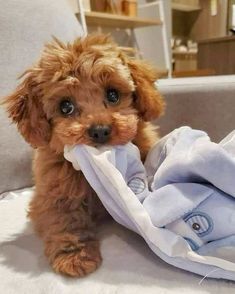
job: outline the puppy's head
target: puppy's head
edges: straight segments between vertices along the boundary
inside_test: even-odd
[[[98,35],[93,35],[82,39],[78,39],[72,44],[64,44],[55,39],[52,43],[46,45],[40,60],[36,65],[24,73],[24,79],[13,94],[6,98],[7,109],[11,118],[18,126],[19,130],[27,141],[34,147],[39,147],[48,145],[57,152],[62,152],[65,144],[86,144],[95,146],[101,144],[124,144],[134,139],[138,130],[138,120],[149,121],[158,117],[162,111],[164,103],[154,84],[157,77],[156,72],[146,63],[129,58],[108,36]]]

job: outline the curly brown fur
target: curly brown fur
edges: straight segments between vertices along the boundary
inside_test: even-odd
[[[88,129],[93,125],[112,125],[111,135],[107,144],[113,145],[126,143],[132,141],[139,147],[143,159],[148,150],[156,139],[156,135],[149,121],[159,116],[163,110],[164,103],[154,84],[157,77],[156,73],[147,63],[129,58],[108,36],[98,35],[92,35],[82,39],[78,39],[72,44],[64,44],[56,39],[51,43],[47,45],[38,63],[24,73],[24,79],[13,94],[7,97],[5,101],[9,115],[18,126],[19,130],[23,136],[36,150],[33,168],[35,176],[36,191],[30,206],[29,216],[33,223],[36,231],[44,241],[46,256],[55,271],[72,276],[80,277],[92,272],[101,264],[101,258],[98,242],[95,235],[95,224],[102,216],[104,210],[94,192],[86,181],[82,173],[74,170],[71,164],[64,159],[63,154],[64,144],[81,144],[96,145],[88,134]],[[109,105],[105,99],[105,92],[107,88],[117,89],[120,96],[120,102],[114,105]],[[64,97],[69,98],[75,107],[74,112],[69,116],[62,115],[59,106]]]

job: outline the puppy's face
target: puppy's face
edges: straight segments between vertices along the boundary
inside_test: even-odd
[[[73,65],[69,68],[69,72],[62,78],[50,85],[43,97],[44,110],[51,124],[52,128],[51,144],[57,148],[61,145],[61,149],[66,144],[86,144],[90,145],[109,144],[122,144],[126,143],[134,138],[137,131],[138,115],[133,103],[135,87],[128,66],[123,64],[119,56],[117,51],[102,50],[94,46],[89,51],[85,51],[77,57]]]
[[[137,133],[139,120],[150,120],[155,118],[162,112],[163,102],[154,85],[156,75],[152,68],[142,62],[133,60],[128,57],[106,36],[90,36],[84,39],[78,39],[72,44],[63,44],[57,40],[47,46],[39,62],[25,73],[25,79],[12,95],[6,98],[9,114],[18,125],[19,129],[25,138],[32,146],[37,147],[48,145],[57,152],[63,152],[64,145],[85,144],[96,146],[102,144],[124,144],[134,139]]]

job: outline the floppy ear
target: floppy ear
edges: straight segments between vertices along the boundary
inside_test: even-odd
[[[13,122],[17,124],[19,130],[27,142],[31,144],[33,148],[40,147],[45,145],[49,142],[50,136],[50,125],[46,117],[39,95],[36,84],[32,80],[30,72],[25,79],[16,89],[14,93],[5,98],[3,104],[5,104],[7,108],[8,113]]]
[[[159,115],[163,113],[165,104],[163,100],[154,83],[156,82],[158,76],[157,73],[150,65],[143,61],[139,60],[128,60],[127,63],[129,67],[133,79],[136,87],[134,101],[136,109],[139,111],[139,115],[146,121],[150,121],[156,119]]]

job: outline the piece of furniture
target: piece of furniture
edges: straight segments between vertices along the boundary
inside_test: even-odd
[[[198,65],[197,70],[194,75],[198,77],[201,73],[201,70],[206,70],[208,75],[213,75],[216,67],[220,69],[222,64],[226,64],[227,60],[224,57],[227,53],[223,47],[223,52],[217,50],[218,45],[215,49],[207,51],[207,44],[200,44],[202,40],[206,40],[206,43],[213,38],[221,38],[227,34],[228,2],[228,0],[221,1],[215,0],[172,0],[172,8],[173,36],[182,40],[185,44],[187,39],[199,42],[199,48],[202,52],[201,54],[203,61],[202,67],[200,64],[201,60],[199,62],[200,57],[198,54]],[[226,74],[226,71],[219,70],[218,74]],[[216,56],[212,62],[211,61],[213,55]],[[173,73],[173,77],[178,74]],[[180,75],[183,76],[184,72]],[[184,75],[188,77],[188,74]],[[218,51],[218,54],[215,52]]]
[[[196,17],[200,14],[201,10],[200,0],[189,0],[191,1],[183,0],[171,0],[172,16],[172,32],[174,40],[179,42],[181,39],[181,44],[177,45],[176,41],[172,50],[173,71],[172,76],[175,77],[199,76],[202,73],[197,71],[197,51],[195,47],[193,51],[188,48],[187,41],[191,40],[190,33],[193,23],[190,19]],[[188,51],[179,51],[179,45],[186,47]]]
[[[196,69],[198,70],[186,71],[174,71],[172,76],[176,78],[194,77],[200,77],[211,76],[215,75],[215,71],[211,69],[204,69],[200,70]]]
[[[191,294],[200,294],[209,293],[218,294],[223,293],[234,294],[234,283],[224,281],[212,280],[207,278],[203,280],[198,276],[175,268],[163,262],[148,248],[144,240],[134,233],[113,222],[100,226],[98,235],[101,240],[101,246],[103,261],[101,268],[94,273],[82,279],[74,279],[63,277],[52,272],[44,256],[42,242],[35,234],[27,218],[27,212],[28,204],[32,196],[32,190],[28,189],[20,192],[6,193],[0,196],[0,274],[1,278],[0,293],[9,294],[39,294],[46,293],[50,294],[91,293],[97,294],[101,293],[111,294],[115,293],[128,294],[180,294],[184,293]],[[157,122],[160,126],[161,133],[165,134],[182,125],[187,125],[206,130],[214,140],[218,141],[235,127],[235,118],[233,112],[235,105],[234,95],[235,87],[235,76],[230,77],[202,78],[163,80],[159,81],[158,86],[160,90],[165,96],[167,104],[166,114]],[[12,161],[21,161],[22,169],[30,164],[23,158],[13,158]],[[9,181],[13,185],[19,175],[15,174]],[[26,180],[28,175],[24,174]]]
[[[132,29],[140,27],[154,26],[156,25],[157,26],[162,25],[162,21],[159,19],[152,19],[137,17],[133,17],[123,15],[107,13],[94,11],[89,11],[91,12],[83,12],[85,13],[86,25],[97,26],[104,26],[125,29],[131,28]],[[76,17],[80,18],[80,13],[78,13]]]
[[[157,12],[159,12],[159,18],[152,19],[145,17],[145,18],[137,16],[136,17],[130,16],[93,11],[85,11],[83,4],[83,0],[77,0],[78,6],[78,13],[76,14],[80,21],[85,35],[88,33],[88,26],[96,26],[99,32],[104,27],[114,28],[121,29],[130,29],[130,33],[131,39],[133,46],[136,50],[137,56],[142,58],[142,55],[140,51],[135,33],[135,29],[137,28],[153,26],[160,26],[161,32],[161,42],[163,43],[164,53],[164,57],[166,68],[167,69],[160,72],[160,76],[164,75],[165,70],[167,72],[167,76],[171,77],[171,64],[169,52],[169,48],[167,32],[163,0],[158,0],[148,3],[139,4],[138,7],[142,11],[150,7]]]
[[[158,123],[160,127],[160,131],[161,135],[164,135],[176,128],[185,125],[191,126],[192,128],[199,129],[206,131],[214,142],[218,142],[231,131],[235,129],[235,114],[234,116],[235,102],[234,96],[235,90],[235,75],[231,75],[229,76],[222,76],[187,78],[183,78],[167,80],[159,80],[158,84],[158,88],[165,95],[167,105],[165,115],[160,118],[156,123]]]
[[[192,12],[201,10],[201,6],[200,5],[199,0],[172,0],[172,9],[175,10],[185,12]]]
[[[173,53],[174,65],[174,71],[196,71],[197,67],[197,53],[195,52],[178,52],[173,50],[172,53]],[[174,72],[173,73],[174,75]]]
[[[198,68],[201,69],[209,68],[214,70],[216,75],[226,75],[235,74],[235,36],[227,36],[224,37],[209,39],[198,42]]]

